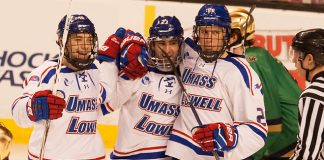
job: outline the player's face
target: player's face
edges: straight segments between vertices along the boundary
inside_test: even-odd
[[[156,56],[156,58],[161,58],[159,59],[165,58],[163,51],[173,60],[175,60],[177,57],[179,53],[179,46],[180,48],[179,40],[175,38],[171,37],[163,37],[162,40],[156,41],[154,43],[153,49],[154,49]]]
[[[302,63],[304,63],[302,56],[300,51],[293,50],[291,47],[289,51],[289,55],[291,58],[293,63],[294,63],[299,76],[304,77],[305,77],[306,73],[307,72],[303,69],[302,68]]]
[[[72,58],[75,59],[84,60],[88,59],[91,54],[92,48],[93,50],[94,44],[93,46],[94,40],[92,34],[88,33],[76,33],[74,34],[70,34],[66,44],[65,52],[69,53]]]
[[[198,45],[201,46],[203,52],[204,51],[218,51],[222,50],[225,42],[224,39],[226,32],[225,28],[217,26],[200,26],[199,25],[197,35],[198,33]]]

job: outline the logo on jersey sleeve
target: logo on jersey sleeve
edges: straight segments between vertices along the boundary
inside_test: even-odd
[[[263,91],[262,84],[261,83],[257,83],[255,84],[254,85],[254,90],[255,90],[259,91],[263,96]]]
[[[252,57],[248,57],[246,58],[248,62],[253,62],[257,61],[257,57],[255,56],[250,56]]]
[[[40,81],[40,77],[35,75],[34,75],[29,78],[29,82],[39,82]]]
[[[142,84],[146,85],[150,84],[150,80],[148,76],[144,76],[141,81],[142,83]]]
[[[210,76],[197,73],[193,72],[191,68],[185,68],[183,72],[182,80],[184,84],[196,86],[200,87],[204,87],[208,89],[210,89],[214,88],[215,84],[217,80],[218,79],[214,76]]]

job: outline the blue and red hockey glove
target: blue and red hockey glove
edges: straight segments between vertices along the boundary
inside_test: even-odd
[[[52,120],[60,118],[63,114],[62,113],[65,107],[66,107],[66,103],[64,99],[51,94],[53,92],[49,90],[43,90],[35,93],[27,106],[27,112],[29,119],[36,122],[40,120]]]
[[[135,33],[131,30],[127,30],[126,33],[127,34],[122,43],[120,47],[121,48],[121,52],[119,60],[119,67],[120,71],[119,74],[122,78],[127,79],[134,79],[143,77],[147,72],[148,70],[147,66],[148,54],[147,49],[147,45],[144,39],[141,34],[137,33]]]
[[[114,34],[110,35],[106,41],[105,42],[103,46],[98,50],[98,54],[97,59],[100,61],[106,61],[110,62],[115,60],[120,51],[120,46],[122,41],[126,34],[126,30],[124,28],[120,27],[121,28],[118,28]]]
[[[193,133],[193,140],[200,145],[203,150],[206,151],[211,151],[215,150],[220,151],[228,151],[236,147],[237,146],[238,138],[238,132],[235,126],[229,125],[231,124],[219,123],[211,123],[213,124],[208,124],[206,125],[193,128],[193,130],[197,130]]]

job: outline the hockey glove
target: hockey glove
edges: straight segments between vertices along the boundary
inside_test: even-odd
[[[203,150],[206,151],[211,151],[215,150],[220,151],[228,151],[236,147],[238,140],[238,132],[235,126],[234,127],[229,124],[219,123],[214,123],[212,124],[208,124],[201,127],[196,127],[192,130],[196,129],[196,131],[193,135],[193,140],[200,145]]]
[[[51,94],[53,92],[49,90],[43,90],[35,93],[27,106],[27,112],[29,119],[36,122],[43,119],[44,120],[51,119],[49,120],[57,119],[61,117],[62,117],[62,113],[65,107],[66,107],[66,103],[64,99]]]
[[[147,72],[148,71],[147,66],[147,62],[148,56],[147,47],[146,43],[144,39],[139,33],[135,33],[131,31],[128,30],[127,33],[128,34],[124,39],[121,45],[121,54],[119,62],[120,73],[119,74],[122,78],[127,79],[134,79],[143,77]]]
[[[98,55],[97,59],[100,61],[109,61],[107,62],[113,61],[116,59],[118,52],[119,54],[120,49],[120,45],[123,40],[124,37],[126,33],[126,31],[125,29],[121,27],[122,28],[118,28],[115,33],[109,36],[107,40],[106,40],[104,44],[98,51]]]

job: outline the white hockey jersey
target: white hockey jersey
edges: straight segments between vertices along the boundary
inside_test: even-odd
[[[99,70],[98,69],[99,64],[96,60],[88,69],[76,72],[62,65],[59,81],[57,84],[58,92],[62,94],[67,104],[66,108],[63,111],[63,116],[58,119],[50,121],[50,126],[45,147],[44,158],[49,159],[105,159],[105,149],[100,135],[97,129],[97,118],[114,110],[108,105],[109,97],[109,91],[100,84]],[[40,66],[32,71],[26,79],[25,79],[23,87],[23,94],[13,102],[12,110],[13,118],[18,125],[25,128],[34,126],[34,129],[30,138],[28,147],[29,159],[38,159],[40,153],[45,126],[45,121],[34,122],[29,119],[26,112],[26,106],[29,100],[36,91],[43,90],[52,90],[54,85],[54,79],[56,70],[57,60],[51,60],[45,62]]]
[[[251,155],[260,149],[264,145],[267,135],[267,126],[264,113],[264,108],[261,83],[257,75],[252,69],[244,58],[231,56],[230,55],[225,58],[218,59],[216,63],[205,63],[192,48],[186,45],[184,55],[184,62],[180,67],[183,83],[186,89],[190,99],[200,118],[203,124],[206,124],[219,122],[228,123],[237,127],[238,131],[238,143],[235,148],[227,152],[217,152],[222,159],[236,160],[243,159]],[[191,130],[198,125],[197,121],[184,97],[182,97],[180,114],[176,120],[167,147],[166,154],[175,158],[188,160],[207,159],[215,159],[210,152],[204,152],[197,143],[193,142]]]
[[[166,158],[165,152],[167,143],[175,120],[180,111],[179,101],[180,103],[181,90],[175,76],[171,75],[156,73],[150,70],[143,78],[134,80],[123,80],[122,78],[118,81],[117,92],[119,100],[118,100],[120,108],[120,114],[118,126],[118,137],[113,151],[110,156],[111,159],[162,159]]]

